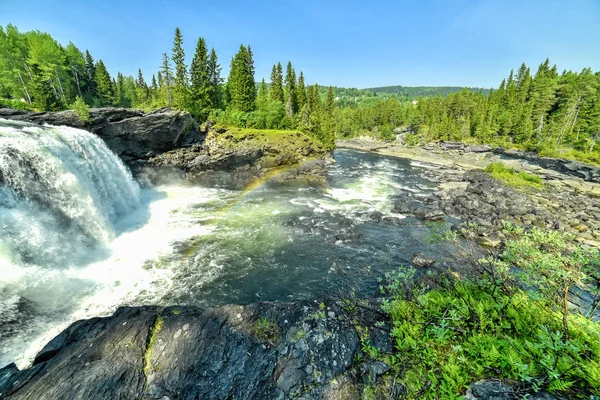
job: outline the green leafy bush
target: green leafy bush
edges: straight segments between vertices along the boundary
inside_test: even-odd
[[[512,168],[507,167],[506,165],[500,162],[495,162],[488,165],[483,171],[490,173],[494,178],[502,181],[507,184],[516,188],[534,187],[540,189],[543,187],[543,181],[539,176],[524,172],[517,172]]]

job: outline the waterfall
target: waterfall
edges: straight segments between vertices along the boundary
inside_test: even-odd
[[[140,206],[140,189],[127,169],[115,154],[111,152],[100,138],[84,130],[66,127],[43,126],[0,120],[0,271],[4,272],[3,263],[41,266],[53,268],[74,265],[88,254],[90,246],[101,246],[111,241],[115,234],[114,223]]]

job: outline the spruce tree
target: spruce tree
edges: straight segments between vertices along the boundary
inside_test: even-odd
[[[144,103],[149,99],[150,95],[150,91],[148,86],[146,83],[142,73],[141,69],[138,69],[138,76],[136,81],[135,81],[137,92],[138,100],[142,103]]]
[[[285,81],[286,89],[285,93],[286,101],[286,112],[288,117],[292,118],[298,111],[298,105],[296,88],[296,75],[291,63],[292,62],[288,62],[286,70],[286,76]]]
[[[232,58],[229,77],[227,86],[231,100],[231,106],[235,109],[246,112],[252,111],[255,107],[256,91],[256,87],[254,77],[254,65],[252,52],[250,46],[245,47],[241,44],[239,52]]]
[[[156,99],[158,92],[158,87],[157,80],[155,74],[153,74],[152,77],[150,91],[151,99],[153,103]]]
[[[532,113],[534,128],[539,142],[544,142],[543,133],[544,125],[547,120],[548,114],[555,101],[557,81],[556,65],[551,69],[547,58],[539,67],[537,72],[532,82],[530,96],[533,108]]]
[[[257,100],[257,109],[261,110],[265,109],[268,103],[268,97],[267,86],[265,81],[264,78],[263,78],[259,86]]]
[[[278,101],[284,104],[283,80],[281,63],[277,64],[273,66],[271,74],[271,85],[269,95],[270,101]]]
[[[167,53],[163,53],[163,61],[159,73],[159,85],[162,80],[161,88],[162,94],[163,99],[167,106],[167,107],[171,107],[172,103],[172,97],[173,78],[170,60]]]
[[[322,142],[326,150],[332,151],[335,147],[335,98],[334,91],[332,86],[329,86],[328,92],[325,103],[323,111],[323,119],[322,130],[323,128]]]
[[[306,103],[307,99],[305,84],[303,72],[301,71],[299,75],[296,87],[296,95],[298,106],[298,110],[302,110],[302,109]]]
[[[216,49],[212,48],[209,56],[207,62],[207,66],[209,81],[209,89],[210,107],[215,109],[219,109],[224,107],[223,102],[223,95],[222,84],[223,80],[221,77],[221,67],[218,61],[217,55],[215,50]]]
[[[183,109],[187,106],[188,90],[188,81],[187,68],[185,62],[185,54],[182,46],[183,40],[180,29],[177,27],[175,31],[174,43],[172,50],[172,60],[174,64],[175,71],[173,93],[173,103],[176,108]]]
[[[85,94],[86,102],[91,104],[97,96],[97,91],[96,87],[95,78],[96,73],[94,59],[86,48],[85,55],[85,66],[87,78],[88,86]]]
[[[190,88],[190,99],[191,107],[195,115],[200,116],[200,118],[205,118],[208,114],[208,110],[212,107],[210,93],[211,89],[210,84],[210,79],[208,65],[208,54],[204,38],[200,37],[198,40],[193,60],[190,69],[190,79],[191,83]]]
[[[105,106],[112,105],[115,101],[115,90],[114,86],[116,86],[112,80],[101,58],[95,65],[95,76],[94,80],[100,105]]]

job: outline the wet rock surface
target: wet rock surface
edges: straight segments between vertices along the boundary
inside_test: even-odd
[[[530,393],[529,392],[525,393],[520,392],[518,386],[511,386],[500,381],[492,380],[482,380],[471,385],[466,395],[466,400],[511,400],[523,398],[534,400],[559,400],[560,398],[546,392]]]
[[[85,320],[76,322],[47,344],[37,356],[32,366],[21,371],[13,363],[0,370],[0,399],[131,399],[135,398],[164,400],[169,399],[359,399],[365,387],[377,382],[391,369],[385,362],[371,359],[362,353],[361,337],[384,352],[392,352],[389,322],[380,310],[381,300],[373,299],[354,304],[330,299],[320,299],[290,303],[260,303],[242,307],[230,305],[212,309],[202,309],[194,307],[175,307],[161,308],[154,306],[120,308],[110,317]],[[472,385],[467,394],[467,399],[513,399],[519,393],[515,388],[498,381],[481,381]],[[389,390],[400,398],[404,392],[402,385],[392,385]],[[548,394],[538,393],[534,399],[556,399]]]
[[[111,317],[79,321],[51,341],[38,355],[32,367],[21,372],[12,364],[0,370],[0,398],[21,399],[130,398],[161,399],[201,398],[206,399],[284,399],[296,397],[307,399],[357,399],[366,375],[376,377],[388,371],[387,365],[358,363],[355,356],[361,352],[360,338],[355,326],[373,326],[378,315],[368,310],[380,308],[376,299],[351,313],[334,300],[290,303],[263,303],[247,306],[228,306],[204,310],[193,307],[173,307],[162,309],[155,307],[121,308]],[[377,328],[370,333],[372,342],[384,348],[392,348],[386,328]]]

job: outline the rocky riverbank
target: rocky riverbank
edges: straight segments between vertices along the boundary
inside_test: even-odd
[[[495,247],[502,243],[501,224],[503,220],[528,228],[534,226],[562,231],[574,234],[577,240],[590,246],[600,248],[600,184],[594,181],[600,168],[564,160],[551,161],[526,155],[517,159],[518,152],[506,157],[505,151],[493,151],[488,147],[443,142],[426,146],[412,148],[396,143],[387,145],[367,140],[339,141],[338,146],[369,151],[415,160],[423,166],[423,175],[440,184],[437,192],[428,197],[416,196],[409,191],[401,191],[397,199],[395,209],[398,213],[412,214],[428,220],[457,219],[469,238],[483,245]],[[517,190],[480,171],[491,163],[500,161],[519,171],[531,172],[543,178],[544,188],[538,189]]]
[[[347,400],[360,398],[364,388],[376,384],[390,367],[383,362],[371,359],[362,353],[362,343],[368,342],[384,351],[391,351],[392,343],[389,333],[389,322],[380,311],[380,300],[373,299],[357,304],[333,300],[319,300],[290,303],[262,303],[246,306],[228,306],[204,310],[193,307],[171,307],[164,309],[154,307],[120,308],[113,316],[76,322],[44,347],[30,368],[20,371],[12,364],[0,370],[0,399],[72,399],[76,398],[145,399],[312,399]],[[467,399],[512,399],[515,394],[511,386],[496,381],[482,381],[473,384],[467,395]],[[388,390],[391,398],[400,398],[405,389],[400,384],[390,383]],[[555,399],[548,394],[537,393],[530,399]]]
[[[247,130],[216,128],[210,123],[199,124],[189,113],[170,109],[161,109],[146,113],[140,110],[119,108],[102,108],[90,109],[90,121],[84,122],[71,110],[56,112],[36,112],[0,108],[0,118],[41,124],[62,125],[87,130],[99,136],[130,168],[134,174],[151,181],[159,180],[165,176],[165,169],[171,171],[188,180],[237,186],[242,187],[254,180],[268,174],[271,170],[282,169],[280,179],[323,177],[325,163],[332,161],[328,154],[318,142],[300,132]]]

